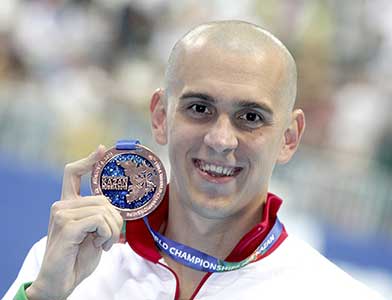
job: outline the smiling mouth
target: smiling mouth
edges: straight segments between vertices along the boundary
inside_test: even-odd
[[[224,177],[228,178],[237,176],[241,171],[244,168],[240,167],[236,167],[224,165],[220,165],[211,163],[198,159],[193,159],[193,162],[196,167],[202,172],[212,177],[220,178]]]

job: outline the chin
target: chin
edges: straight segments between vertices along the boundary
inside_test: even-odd
[[[212,219],[220,219],[228,217],[234,214],[232,204],[232,199],[225,197],[218,197],[218,195],[212,196],[206,196],[204,193],[199,199],[190,200],[190,205],[191,209],[197,214],[205,218]]]

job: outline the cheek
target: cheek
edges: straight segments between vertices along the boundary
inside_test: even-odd
[[[193,122],[188,119],[180,113],[176,113],[173,119],[171,120],[168,132],[169,134],[169,139],[178,146],[179,145],[183,145],[184,148],[189,148],[199,144],[202,139],[203,141],[203,136],[205,129],[203,124],[197,124],[197,122]]]
[[[171,164],[173,168],[178,169],[182,165],[182,169],[184,166],[184,160],[186,160],[190,153],[195,152],[200,144],[200,130],[198,130],[193,126],[181,118],[175,118],[171,124],[168,129],[168,137],[169,155]]]
[[[279,152],[280,142],[277,138],[273,138],[265,133],[261,133],[256,136],[253,134],[252,138],[249,138],[247,144],[249,146],[243,153],[248,157],[249,157],[251,168],[258,173],[263,173],[267,172],[272,168],[276,161],[277,156]]]
[[[168,136],[170,143],[169,142],[170,147],[179,150],[177,151],[181,151],[185,145],[189,144],[192,139],[192,135],[191,137],[192,131],[190,127],[185,124],[181,122],[181,126],[180,124],[175,122],[171,125],[174,125],[169,127]]]

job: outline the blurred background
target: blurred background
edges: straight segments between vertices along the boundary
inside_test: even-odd
[[[3,231],[0,242],[0,295],[4,294],[16,276],[26,254],[33,243],[46,234],[50,205],[60,197],[63,165],[67,162],[86,156],[101,143],[111,147],[118,138],[137,138],[154,150],[167,162],[165,149],[154,144],[150,134],[148,106],[151,93],[162,84],[165,65],[172,46],[189,28],[206,21],[231,18],[254,22],[268,29],[286,44],[297,60],[299,71],[299,84],[297,106],[303,108],[307,117],[307,126],[302,145],[294,159],[287,165],[277,167],[271,190],[285,199],[282,212],[288,231],[302,237],[352,275],[389,298],[392,294],[392,120],[392,2],[388,0],[289,0],[281,1],[189,0],[183,1],[143,0],[0,0],[0,225]],[[89,194],[88,177],[83,188],[85,194]]]

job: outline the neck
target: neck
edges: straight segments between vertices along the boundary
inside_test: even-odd
[[[171,191],[170,195],[168,223],[164,234],[169,238],[183,244],[194,248],[221,259],[225,259],[236,245],[240,239],[260,221],[262,214],[262,206],[265,201],[259,201],[259,203],[250,209],[248,208],[232,216],[221,218],[208,218],[199,214],[193,210]]]

